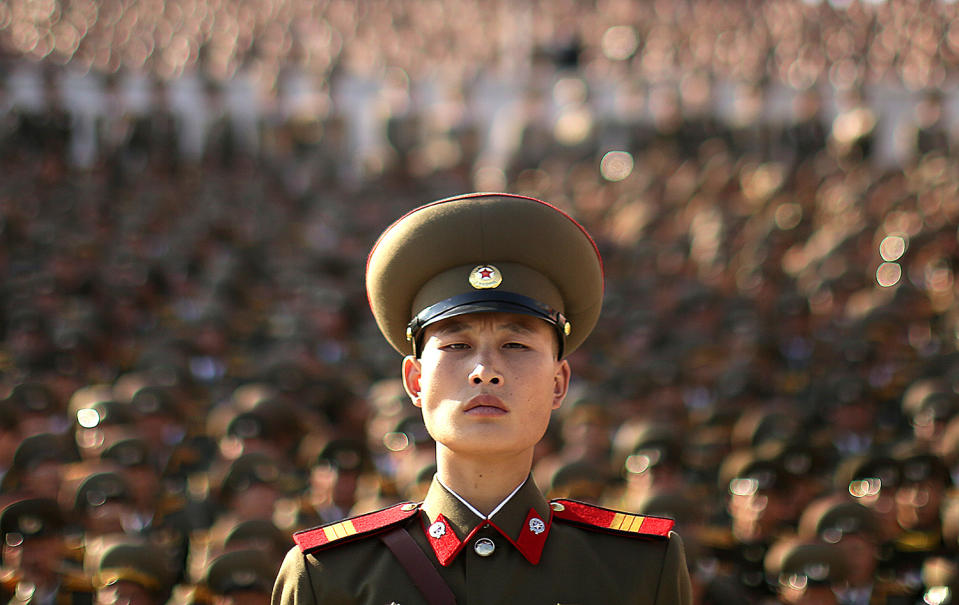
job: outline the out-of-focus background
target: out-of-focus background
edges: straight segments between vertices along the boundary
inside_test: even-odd
[[[197,603],[266,599],[292,531],[421,496],[433,472],[432,444],[397,381],[400,359],[375,330],[362,287],[366,253],[384,226],[414,205],[470,190],[500,190],[540,197],[570,212],[593,234],[605,259],[607,300],[598,329],[573,357],[574,387],[537,453],[534,477],[551,494],[679,520],[699,603],[951,603],[957,580],[959,501],[952,489],[959,470],[959,308],[957,302],[959,4],[941,1],[818,1],[145,0],[3,0],[0,4],[0,457],[3,551],[0,597],[33,603],[57,598]]]

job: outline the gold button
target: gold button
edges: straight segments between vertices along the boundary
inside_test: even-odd
[[[553,511],[557,512],[561,512],[565,510],[565,506],[561,503],[558,502],[554,502],[550,504],[550,505]]]
[[[405,512],[409,512],[417,509],[417,504],[413,503],[407,503],[407,504],[402,505],[401,510]]]
[[[480,538],[474,545],[474,550],[476,554],[482,557],[487,557],[493,554],[495,550],[495,544],[490,538]]]

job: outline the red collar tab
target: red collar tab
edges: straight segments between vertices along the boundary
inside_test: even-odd
[[[426,527],[426,519],[423,520],[424,528],[427,537],[432,548],[440,564],[445,567],[451,562],[460,551],[465,543],[465,541],[460,541],[450,523],[441,513],[432,524]]]
[[[490,526],[498,532],[512,544],[531,564],[535,565],[539,563],[551,526],[551,519],[544,520],[532,507],[516,541],[500,528],[490,521],[484,521],[477,525],[464,540],[460,540],[453,529],[452,525],[441,513],[432,524],[427,525],[427,520],[423,521],[423,528],[430,544],[440,564],[445,567],[449,565],[463,549],[483,527]]]
[[[293,536],[294,540],[304,554],[325,548],[335,544],[347,543],[369,535],[376,534],[410,518],[417,514],[419,510],[419,505],[412,503],[403,503],[384,509],[318,527],[297,532]]]
[[[543,549],[551,527],[551,519],[542,519],[535,509],[531,508],[523,527],[515,543],[516,547],[531,564],[535,565],[539,563]]]
[[[637,537],[667,537],[675,523],[672,519],[651,516],[637,515],[608,509],[577,501],[560,499],[551,501],[550,506],[556,519],[566,522],[570,522],[584,527],[613,533],[631,535]]]

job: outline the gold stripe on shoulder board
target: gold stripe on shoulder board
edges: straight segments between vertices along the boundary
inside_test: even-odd
[[[610,529],[629,532],[638,533],[645,519],[645,516],[630,515],[622,513],[616,513],[609,526]]]
[[[357,533],[357,532],[351,520],[347,520],[324,528],[327,539],[331,542],[338,539],[350,536]]]

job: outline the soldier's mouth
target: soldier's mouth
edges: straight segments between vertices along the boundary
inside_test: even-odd
[[[505,405],[499,398],[492,395],[478,395],[470,400],[465,407],[465,413],[469,415],[497,416],[507,414],[508,410]]]

